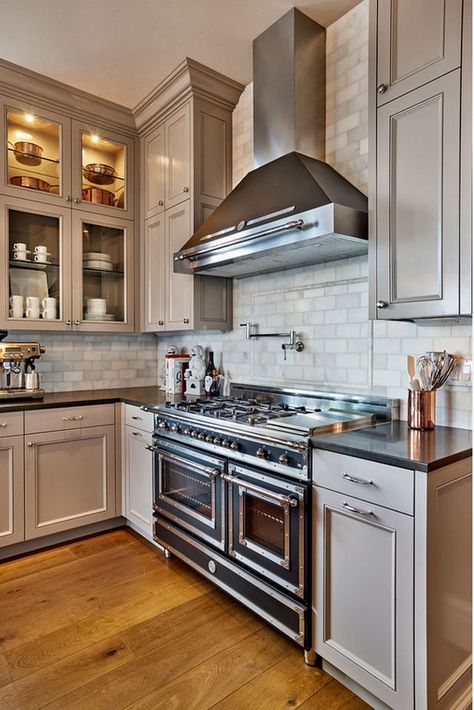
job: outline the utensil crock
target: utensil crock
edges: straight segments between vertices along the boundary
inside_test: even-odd
[[[411,429],[424,430],[433,430],[435,427],[436,391],[416,390],[408,390],[408,425]]]

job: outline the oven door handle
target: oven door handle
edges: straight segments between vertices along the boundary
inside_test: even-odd
[[[276,501],[284,506],[297,507],[299,503],[298,499],[294,497],[278,494],[251,483],[242,480],[226,474],[222,474],[221,478],[231,484],[236,484]]]
[[[157,452],[159,450],[158,447],[151,445],[147,445],[149,444],[145,445],[145,449],[152,452]]]
[[[207,467],[196,464],[185,459],[170,453],[164,451],[158,447],[151,445],[146,445],[146,449],[153,452],[157,452],[170,460],[175,461],[183,465],[187,465],[197,469],[205,473],[214,479],[219,476],[221,472],[219,468],[215,467]]]

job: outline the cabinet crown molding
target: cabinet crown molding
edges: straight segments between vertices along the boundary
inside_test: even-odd
[[[137,129],[142,133],[147,132],[170,111],[170,107],[176,107],[178,102],[192,96],[199,96],[219,104],[232,111],[235,107],[245,86],[238,82],[188,57],[132,109]]]

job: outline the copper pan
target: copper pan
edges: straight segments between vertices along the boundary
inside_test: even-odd
[[[26,176],[15,176],[10,178],[10,183],[13,185],[25,188],[33,189],[38,190],[45,192],[49,192],[51,185],[46,181],[38,178]]]
[[[31,142],[23,141],[19,141],[14,144],[15,153],[14,154],[17,161],[22,164],[32,166],[37,166],[41,164],[42,158],[43,148],[40,146]]]
[[[91,187],[82,190],[82,198],[84,201],[91,202],[108,206],[114,206],[115,195],[110,191],[99,188]]]
[[[117,174],[114,168],[106,164],[96,163],[85,165],[84,170],[84,175],[85,179],[92,183],[99,185],[109,185],[113,183]]]

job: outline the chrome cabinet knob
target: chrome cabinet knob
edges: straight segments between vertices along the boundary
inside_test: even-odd
[[[376,304],[377,308],[380,309],[386,308],[388,304],[384,301],[382,300],[378,300]]]
[[[34,444],[33,442],[29,442],[28,441],[27,446],[31,448],[32,446],[33,448]]]
[[[183,321],[184,324],[189,324],[190,321],[189,318],[184,318]]]
[[[289,459],[288,455],[283,453],[279,457],[279,463],[283,465],[288,465],[289,463]]]
[[[163,206],[164,205],[164,201],[163,200],[159,200],[158,203],[159,206]]]
[[[377,87],[377,93],[382,94],[384,94],[385,93],[387,89],[387,85],[383,83],[380,83]]]
[[[75,197],[73,200],[74,203],[77,204],[78,204],[82,202],[81,198]]]
[[[263,448],[259,448],[256,452],[257,457],[258,457],[262,459],[266,459],[268,455],[268,452]]]
[[[65,324],[69,326],[72,325],[72,321],[69,319],[68,318],[65,322]]]
[[[189,187],[185,186],[184,188],[183,186],[183,193],[189,193]]]
[[[65,198],[65,199],[67,202],[71,202],[72,200],[72,196],[68,195]]]
[[[77,326],[81,324],[81,321],[79,320],[75,320],[74,322],[74,326],[75,325]]]
[[[159,320],[158,323],[159,326],[163,326],[164,325],[164,321],[163,320]]]

